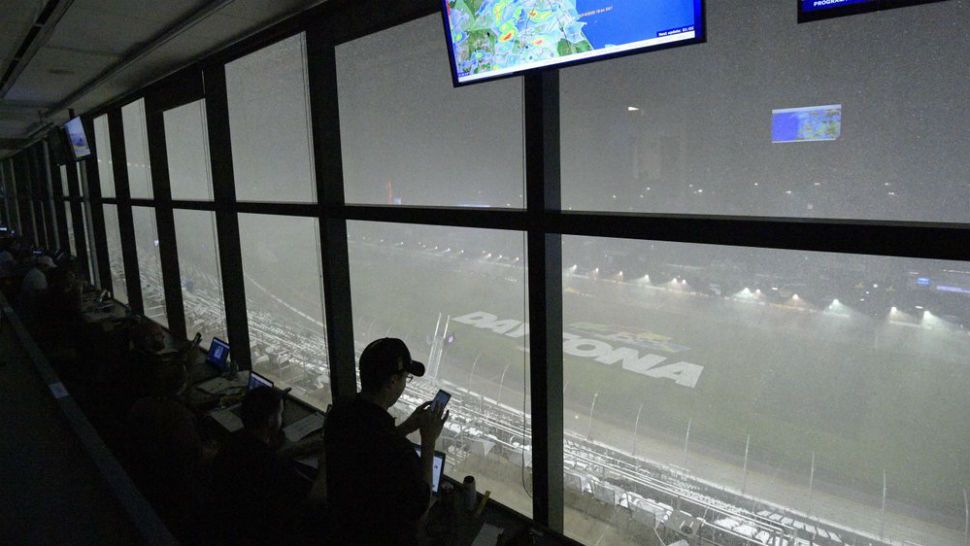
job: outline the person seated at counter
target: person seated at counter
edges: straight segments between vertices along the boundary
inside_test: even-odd
[[[84,286],[78,277],[74,264],[65,264],[64,267],[60,267],[48,273],[49,288],[47,296],[47,303],[46,307],[53,320],[67,320],[79,316],[81,311],[81,299]]]
[[[131,347],[134,354],[147,355],[156,355],[162,352],[166,347],[166,335],[164,329],[158,324],[150,320],[144,319],[138,322],[131,330]]]
[[[203,442],[196,416],[180,399],[187,386],[188,374],[183,366],[167,362],[158,362],[151,367],[153,393],[136,401],[130,409],[127,420],[129,447],[133,472],[140,486],[176,533],[193,530],[208,500],[205,469],[216,453]]]
[[[4,239],[0,244],[0,273],[6,273],[12,271],[16,264],[16,260],[13,253],[10,250],[11,243]]]
[[[31,266],[25,274],[20,286],[19,303],[25,320],[32,321],[41,313],[39,307],[49,288],[47,273],[57,267],[49,256],[43,255],[35,258]]]
[[[360,355],[359,367],[362,392],[353,399],[337,404],[328,415],[324,436],[327,496],[332,518],[334,544],[353,545],[413,546],[417,544],[418,523],[429,506],[435,444],[448,415],[442,408],[432,409],[430,402],[421,405],[397,428],[388,410],[400,398],[412,376],[422,376],[425,371],[424,365],[413,360],[404,342],[399,339],[383,338],[370,343]],[[406,435],[420,429],[421,441],[420,458]]]
[[[37,257],[25,275],[21,285],[21,296],[34,297],[45,292],[48,288],[47,272],[51,271],[57,267],[51,257],[44,255]]]
[[[227,544],[234,545],[292,544],[297,540],[308,502],[313,503],[318,500],[310,497],[312,483],[298,473],[292,461],[280,455],[276,448],[281,444],[285,393],[271,387],[260,387],[248,391],[241,404],[242,429],[232,436],[213,462],[213,483],[216,505],[220,510],[219,519],[225,524],[224,535]]]

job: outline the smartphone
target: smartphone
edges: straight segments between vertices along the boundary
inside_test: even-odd
[[[439,390],[435,396],[432,402],[431,409],[436,411],[439,407],[443,410],[447,405],[451,397],[450,393],[443,390]]]

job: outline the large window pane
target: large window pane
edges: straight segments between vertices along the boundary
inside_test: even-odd
[[[522,84],[519,78],[455,89],[451,79],[446,41],[441,38],[441,16],[434,15],[338,46],[336,50],[342,153],[347,202],[382,204],[523,207],[523,111]]]
[[[306,67],[305,37],[302,33],[227,64],[225,68],[233,161],[237,199],[252,201],[314,201],[316,193],[314,181]]]
[[[695,520],[705,537],[720,536],[716,544],[741,544],[739,535],[805,540],[837,534],[845,544],[875,544],[880,535],[891,544],[954,545],[964,539],[964,496],[970,453],[965,433],[970,417],[970,334],[970,264],[800,252],[569,237],[564,240],[564,335],[567,533],[589,543],[637,543],[659,521],[668,544],[677,538],[669,529]]]
[[[144,99],[140,99],[122,107],[126,158],[130,192],[131,198],[153,198],[150,157],[149,157],[145,105]]]
[[[74,167],[77,177],[79,189],[79,194],[82,198],[87,196],[88,194],[86,186],[86,177],[84,173],[84,169],[81,168],[81,162],[75,162]]]
[[[324,409],[331,401],[327,348],[325,329],[318,221],[314,219],[248,214],[241,214],[239,218],[240,240],[244,272],[250,338],[254,370],[292,389],[293,394]]]
[[[77,254],[71,206],[71,204],[68,200],[61,203],[64,207],[66,219],[66,229],[68,236],[69,244],[68,249],[71,256],[76,256]]]
[[[97,266],[98,258],[96,248],[94,244],[95,239],[91,209],[91,201],[85,196],[89,196],[88,180],[86,174],[86,169],[81,169],[81,163],[79,162],[75,164],[80,195],[84,198],[81,204],[85,243],[87,250],[87,262],[86,266],[91,283],[96,286],[101,287],[98,265]]]
[[[62,193],[64,197],[68,197],[71,195],[69,189],[69,182],[67,176],[67,166],[63,164],[59,166],[60,176],[62,188]]]
[[[168,326],[166,305],[157,231],[155,209],[148,207],[132,207],[136,246],[144,311],[145,316],[167,327]]]
[[[561,79],[563,205],[574,209],[929,221],[970,222],[966,173],[970,168],[970,110],[967,105],[970,5],[958,0],[796,26],[794,2],[706,2],[710,42],[563,70]]]
[[[206,211],[175,210],[174,214],[183,300],[188,333],[202,332],[203,346],[208,347],[213,336],[227,340],[225,310],[218,250],[215,213]]]
[[[452,393],[451,418],[439,441],[439,449],[448,452],[446,474],[458,479],[468,474],[475,475],[480,490],[491,490],[495,499],[525,514],[531,514],[531,438],[527,381],[525,271],[525,245],[523,233],[485,230],[350,222],[348,229],[355,341],[357,355],[373,339],[390,336],[405,340],[414,358],[428,365],[424,378],[415,378],[391,412],[402,420],[421,402],[431,399],[440,387]]]
[[[126,279],[118,213],[116,205],[104,204],[103,206],[107,252],[114,298],[123,303],[128,303],[129,299],[127,294]],[[93,252],[89,246],[87,252]]]
[[[94,119],[95,141],[97,149],[97,164],[102,198],[116,197],[110,136],[108,124],[108,117],[106,113]]]
[[[172,198],[179,200],[213,200],[212,185],[209,167],[209,152],[205,112],[205,100],[200,100],[195,102],[164,112],[166,143]]]

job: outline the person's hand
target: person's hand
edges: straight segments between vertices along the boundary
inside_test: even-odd
[[[440,435],[444,424],[450,415],[450,411],[445,411],[443,407],[434,407],[428,411],[420,426],[420,430],[422,445],[429,445],[433,446]]]
[[[423,403],[416,408],[408,418],[397,427],[397,430],[404,436],[405,436],[419,429],[424,421],[430,415],[431,411],[432,400]]]

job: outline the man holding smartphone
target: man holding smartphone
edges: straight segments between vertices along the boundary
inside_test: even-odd
[[[443,405],[422,404],[398,427],[387,410],[398,401],[411,377],[425,374],[425,365],[413,360],[404,342],[393,338],[381,338],[369,344],[361,354],[359,363],[361,393],[351,400],[338,403],[327,417],[325,433],[325,453],[328,499],[331,510],[335,543],[350,545],[412,546],[417,544],[417,523],[428,507],[433,474],[435,444],[448,417]],[[421,433],[421,456],[417,456],[406,435],[417,430]]]

